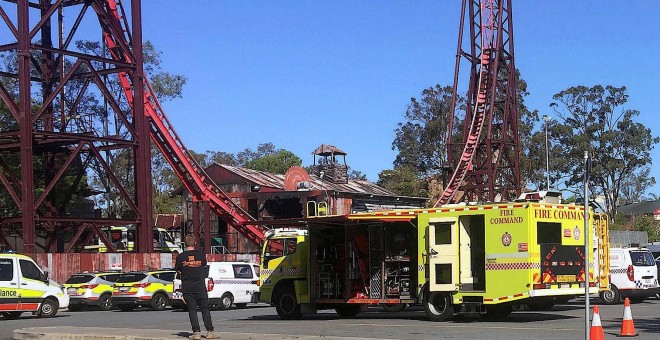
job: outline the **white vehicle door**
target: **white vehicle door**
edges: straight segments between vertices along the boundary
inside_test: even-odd
[[[255,290],[254,279],[254,275],[253,270],[251,265],[246,263],[247,264],[234,264],[232,265],[234,277],[231,284],[230,284],[235,303],[247,303],[251,302],[251,297]]]
[[[446,292],[457,291],[459,286],[459,269],[460,267],[458,255],[459,251],[459,238],[458,219],[453,216],[448,218],[435,218],[430,220],[428,228],[428,247],[429,279],[429,290],[432,292]]]
[[[16,263],[14,258],[0,258],[0,310],[11,311],[16,310],[20,310],[19,301],[20,294],[19,293],[19,282],[16,267]]]
[[[34,311],[38,310],[44,294],[48,289],[48,281],[45,275],[37,265],[33,261],[26,259],[18,259],[20,272],[19,281],[19,286],[21,290],[20,301],[22,310],[26,310]]]
[[[632,264],[634,267],[634,281],[636,288],[645,289],[657,288],[657,268],[652,253],[647,250],[631,250],[629,251],[631,258]]]
[[[611,268],[610,271],[611,281],[610,283],[614,285],[619,289],[624,288],[630,288],[628,283],[630,282],[627,277],[626,270],[627,272],[626,258],[623,251],[618,249],[616,250],[610,250],[610,264]]]

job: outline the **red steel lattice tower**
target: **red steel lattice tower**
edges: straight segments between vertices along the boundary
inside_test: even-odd
[[[453,173],[436,205],[464,201],[510,201],[516,198],[521,189],[519,160],[518,109],[516,90],[516,70],[514,60],[513,27],[511,0],[464,0],[462,4],[452,100],[452,114],[449,121],[448,165],[454,169]],[[459,110],[458,99],[460,66],[464,61],[470,64],[470,73],[467,96],[463,115]],[[464,35],[468,35],[469,39],[464,39]]]
[[[210,252],[210,211],[257,245],[263,240],[267,228],[259,224],[216,185],[197,163],[174,130],[144,74],[140,0],[130,1],[130,12],[126,11],[120,0],[6,0],[0,3],[0,17],[6,26],[0,26],[0,60],[16,60],[16,67],[0,64],[0,128],[0,189],[13,200],[15,216],[0,216],[0,244],[9,245],[3,235],[8,230],[22,229],[23,252],[34,252],[37,246],[47,251],[72,251],[89,242],[95,236],[99,237],[111,252],[116,250],[100,228],[104,226],[132,224],[136,226],[137,252],[151,252],[153,248],[153,225],[150,139],[163,154],[185,187],[191,194],[197,210],[193,231],[203,237],[205,251]],[[71,216],[69,206],[73,195],[83,195],[88,181],[88,176],[96,176],[126,209],[118,216]],[[76,40],[82,22],[99,26],[85,28],[85,33],[97,28],[97,44]],[[123,156],[125,163],[111,164],[107,160]],[[36,241],[37,231],[45,237],[45,245]],[[64,17],[75,19],[65,23]]]
[[[111,2],[96,0],[19,0],[0,2],[1,31],[0,52],[6,62],[0,71],[0,111],[3,123],[0,141],[0,188],[15,205],[2,207],[10,214],[1,218],[0,243],[7,243],[4,237],[7,233],[22,234],[23,252],[50,251],[71,251],[99,236],[111,252],[115,249],[100,228],[112,225],[136,225],[135,244],[138,252],[153,251],[150,147],[150,123],[145,113],[143,101],[129,102],[117,85],[118,75],[123,72],[130,75],[136,97],[142,97],[144,77],[142,54],[140,0],[131,1],[131,17],[121,17],[126,27],[131,27],[132,39],[126,39],[130,33],[115,21],[117,11],[124,13],[120,3],[114,9]],[[83,210],[71,208],[74,197],[89,197],[100,193],[86,186],[91,177],[98,178],[115,197],[114,201],[126,207],[121,214],[103,215],[78,213]],[[102,51],[101,40],[110,36],[130,58],[119,60]],[[97,48],[83,49],[77,42],[97,40]],[[126,162],[121,167],[111,162],[121,155]]]

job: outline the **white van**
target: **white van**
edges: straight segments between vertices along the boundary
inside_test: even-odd
[[[6,319],[15,319],[19,317],[25,312],[30,312],[43,318],[54,317],[60,308],[67,308],[69,304],[69,297],[65,292],[64,287],[49,278],[30,257],[24,255],[9,253],[1,253],[0,258],[0,314]]]
[[[628,247],[626,248],[610,248],[610,289],[600,293],[601,300],[606,304],[615,304],[624,298],[628,297],[633,302],[641,302],[647,298],[660,292],[660,286],[658,282],[658,270],[653,255],[649,249],[638,247]]]
[[[257,303],[259,300],[259,265],[255,263],[237,262],[208,262],[209,272],[207,282],[209,305],[224,310],[229,309],[233,303],[238,308],[243,308],[249,303]],[[174,290],[172,305],[176,308],[183,308],[184,303],[180,288],[181,281],[178,278],[174,283]]]

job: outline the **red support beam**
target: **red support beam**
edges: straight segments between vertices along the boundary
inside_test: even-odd
[[[139,252],[153,252],[153,217],[152,196],[150,126],[148,118],[145,114],[144,97],[144,91],[145,83],[143,66],[141,12],[141,0],[131,0],[132,28],[132,49],[134,60],[135,68],[132,75],[132,81],[134,97],[140,100],[133,100],[133,112],[137,134],[138,144],[135,157],[136,161],[136,181],[145,183],[136,187],[137,197],[138,212],[140,219],[137,232],[138,236],[138,241],[137,248]]]
[[[21,180],[21,206],[22,216],[21,221],[23,230],[24,252],[31,253],[35,252],[35,224],[33,219],[34,209],[33,151],[32,146],[33,128],[32,123],[31,100],[30,67],[31,59],[29,21],[29,9],[27,0],[17,0],[18,7],[17,11],[18,17],[18,62],[19,84],[20,148]]]

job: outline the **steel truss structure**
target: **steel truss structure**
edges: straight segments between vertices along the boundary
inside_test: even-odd
[[[514,61],[513,22],[511,0],[464,0],[462,5],[452,99],[452,114],[449,121],[448,138],[448,165],[454,168],[453,176],[446,184],[445,190],[436,205],[462,201],[480,201],[484,202],[511,201],[519,195],[521,188],[519,156],[518,111],[516,84],[516,70]],[[464,59],[470,64],[470,75],[464,115],[459,114],[458,99],[460,65]],[[463,136],[458,141],[456,133]],[[464,34],[469,38],[464,40]]]
[[[101,229],[103,226],[132,224],[136,226],[137,252],[153,252],[153,225],[150,139],[161,150],[205,216],[196,218],[194,231],[205,238],[205,250],[210,251],[209,215],[212,210],[223,220],[256,243],[263,239],[266,227],[249,224],[253,219],[238,206],[213,183],[191,156],[173,129],[144,73],[141,22],[141,0],[131,0],[129,13],[119,0],[8,0],[0,3],[0,16],[5,26],[0,44],[0,54],[6,62],[0,73],[0,118],[4,124],[0,133],[0,187],[13,202],[0,222],[0,243],[6,243],[7,230],[22,230],[23,252],[31,253],[41,248],[45,251],[75,251],[95,237],[99,237],[111,251],[116,251]],[[121,215],[72,217],[70,207],[75,198],[90,190],[87,183],[91,178],[100,182],[105,190],[97,195],[111,195],[114,203],[126,207]],[[93,38],[100,40],[97,44],[78,43],[77,38],[90,32],[90,19],[99,34]],[[45,244],[37,243],[37,234],[44,236]],[[61,234],[72,235],[64,241]]]

